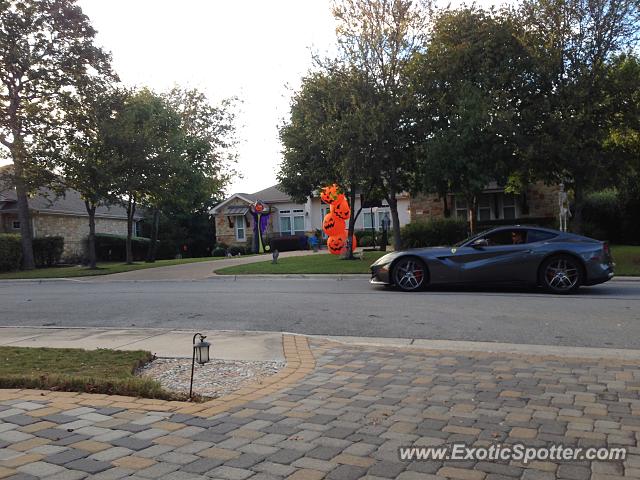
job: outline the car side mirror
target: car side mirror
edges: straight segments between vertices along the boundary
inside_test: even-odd
[[[481,238],[476,240],[471,244],[472,248],[480,249],[484,247],[487,247],[489,244],[488,240],[485,238]]]

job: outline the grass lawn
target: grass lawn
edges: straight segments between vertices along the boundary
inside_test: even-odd
[[[625,276],[640,276],[640,246],[632,246],[612,245],[611,250],[614,261],[616,265],[615,270],[616,275]]]
[[[369,268],[372,263],[387,252],[365,252],[364,259],[348,260],[344,260],[339,256],[327,254],[320,254],[297,257],[280,258],[277,264],[273,264],[269,261],[255,263],[224,268],[216,271],[217,274],[228,275],[261,274],[358,274],[369,273]]]
[[[25,279],[58,278],[77,277],[103,275],[144,269],[199,262],[217,260],[227,257],[204,257],[202,258],[193,258],[162,260],[158,260],[153,263],[137,262],[131,265],[120,262],[111,262],[99,263],[97,269],[93,270],[80,266],[68,266],[62,267],[42,268],[29,271],[20,271],[0,273],[0,279]]]
[[[0,388],[30,388],[52,390],[124,395],[150,398],[173,399],[184,399],[184,397],[163,390],[158,382],[150,379],[138,377],[134,375],[136,369],[152,360],[152,353],[144,351],[119,351],[104,349],[94,350],[14,347],[0,347]]]

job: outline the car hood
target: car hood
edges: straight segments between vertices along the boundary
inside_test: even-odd
[[[431,247],[408,249],[391,252],[381,257],[375,262],[371,265],[373,266],[382,265],[390,263],[394,260],[400,256],[405,255],[409,255],[414,254],[414,255],[423,257],[426,256],[437,256],[441,254],[445,251],[449,251],[455,247],[445,246],[440,246],[436,247]]]

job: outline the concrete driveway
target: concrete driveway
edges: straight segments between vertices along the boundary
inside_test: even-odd
[[[210,277],[215,276],[214,270],[237,265],[267,261],[271,260],[271,254],[260,255],[233,257],[215,260],[139,270],[100,276],[90,277],[82,277],[77,279],[78,281],[98,283],[127,280],[137,280],[141,281],[150,280],[202,280]],[[327,254],[327,251],[313,252],[309,250],[301,251],[284,252],[280,253],[280,258],[313,255]]]

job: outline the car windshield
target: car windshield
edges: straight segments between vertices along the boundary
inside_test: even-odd
[[[453,245],[455,247],[459,247],[467,243],[468,243],[477,238],[479,238],[485,235],[493,229],[488,229],[481,232],[466,238],[463,240],[458,242]]]

